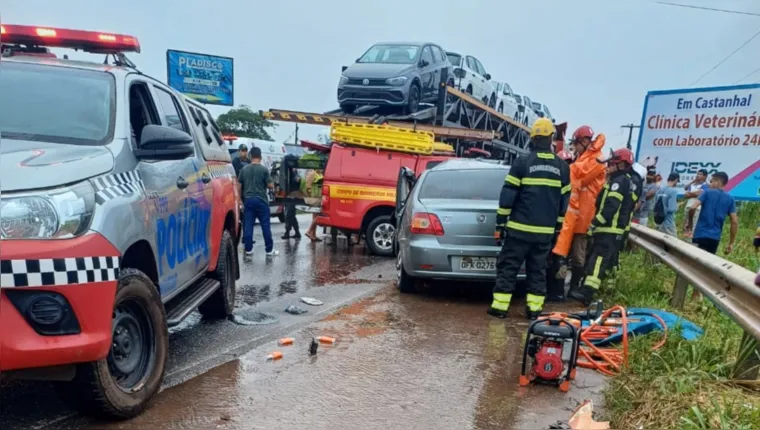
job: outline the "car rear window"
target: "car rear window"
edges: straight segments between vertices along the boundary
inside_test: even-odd
[[[508,169],[452,170],[429,171],[422,183],[418,196],[419,200],[429,199],[476,200],[498,200]]]
[[[0,105],[0,131],[5,138],[58,143],[89,145],[97,145],[106,143],[112,139],[115,109],[115,81],[112,75],[105,72],[44,65],[3,62],[0,78],[0,94],[2,98]]]
[[[462,59],[461,55],[453,53],[446,53],[448,59],[450,63],[454,66],[460,66],[461,64],[461,59]]]

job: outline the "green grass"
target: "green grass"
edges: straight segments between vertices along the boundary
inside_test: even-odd
[[[613,428],[686,428],[690,429],[725,428],[760,428],[760,393],[731,378],[735,364],[740,353],[742,329],[706,300],[688,302],[684,310],[675,310],[669,305],[675,274],[662,263],[654,264],[644,256],[644,251],[621,254],[621,271],[616,274],[613,286],[604,289],[601,294],[606,304],[615,303],[630,307],[647,307],[667,310],[681,315],[702,327],[706,332],[700,339],[690,342],[671,332],[666,344],[656,352],[651,351],[652,345],[661,338],[656,334],[635,338],[630,344],[630,366],[621,374],[613,379],[605,394],[605,412]],[[760,203],[743,204],[739,209],[740,227],[734,251],[730,256],[723,255],[729,234],[727,221],[719,255],[751,270],[757,270],[760,263],[751,243],[760,217]],[[678,226],[682,227],[682,210],[678,218]]]

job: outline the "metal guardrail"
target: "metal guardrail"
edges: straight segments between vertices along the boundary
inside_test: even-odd
[[[682,308],[685,302],[688,285],[693,286],[744,329],[745,335],[742,341],[742,350],[755,351],[760,337],[760,288],[754,284],[756,274],[745,268],[702,250],[691,244],[674,237],[649,228],[633,224],[629,239],[635,244],[663,262],[677,273],[671,303],[674,307]],[[737,372],[745,377],[757,378],[758,366],[760,359],[757,353],[749,353],[737,363]]]

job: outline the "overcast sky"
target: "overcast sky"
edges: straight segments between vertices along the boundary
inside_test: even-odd
[[[339,0],[308,1],[180,0],[0,0],[3,23],[51,26],[132,34],[139,38],[143,52],[130,57],[144,72],[166,81],[166,49],[175,49],[233,57],[235,61],[235,103],[249,105],[258,111],[273,108],[314,112],[336,109],[336,88],[342,65],[350,64],[374,42],[400,40],[432,41],[447,49],[477,56],[496,80],[506,80],[515,90],[547,105],[559,122],[568,121],[571,130],[584,123],[605,134],[614,146],[624,145],[627,134],[619,125],[639,121],[646,91],[687,87],[760,29],[760,17],[707,11],[662,5],[650,0],[465,0],[391,0],[373,1]],[[760,66],[760,36],[700,82],[698,86],[730,85]],[[760,0],[672,0],[679,3],[760,13]],[[282,123],[273,135],[281,142],[292,135],[294,124]],[[315,139],[324,127],[301,126],[301,138]],[[740,83],[760,82],[759,72]],[[213,107],[213,114],[223,113],[225,108]]]

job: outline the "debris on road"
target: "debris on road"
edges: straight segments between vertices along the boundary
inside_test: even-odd
[[[550,425],[548,429],[560,429],[583,430],[604,430],[610,428],[609,422],[598,422],[593,419],[593,404],[591,400],[586,400],[574,411],[569,420],[565,421],[559,421],[555,424]]]
[[[275,351],[267,355],[267,360],[271,361],[275,361],[280,359],[284,357],[283,356],[282,352],[276,351]]]
[[[316,355],[318,350],[319,344],[316,339],[317,338],[312,338],[312,340],[309,349],[309,354],[312,356]]]
[[[285,312],[295,315],[300,315],[308,312],[308,311],[297,306],[293,305],[289,305],[285,310]]]
[[[315,306],[319,306],[323,305],[323,302],[317,299],[309,297],[301,297],[300,300],[305,303],[309,305]]]
[[[278,340],[278,345],[281,346],[288,346],[293,344],[294,343],[294,339],[292,338],[283,338]]]
[[[320,336],[316,338],[320,343],[329,344],[333,344],[336,342],[336,338],[325,336]]]

